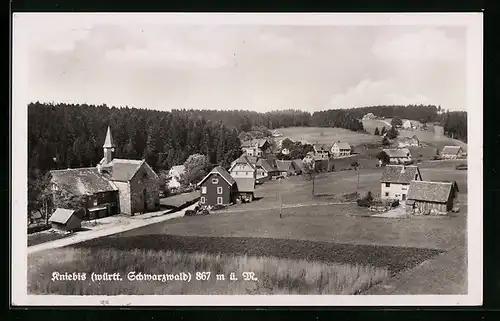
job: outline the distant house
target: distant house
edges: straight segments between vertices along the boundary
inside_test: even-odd
[[[418,166],[391,165],[386,166],[381,179],[381,195],[380,193],[382,199],[397,199],[401,201],[406,201],[408,193],[409,186],[412,181],[421,181],[422,179]]]
[[[304,167],[303,163],[301,159],[294,159],[293,161],[297,176],[298,175],[299,175],[303,172],[304,168]]]
[[[272,178],[272,177],[277,175],[277,169],[270,165],[268,160],[262,158],[257,161],[256,168],[256,178],[258,182],[259,183]]]
[[[169,175],[170,179],[167,184],[169,189],[178,189],[181,185],[180,183],[181,177],[185,172],[185,166],[183,165],[176,165],[171,168],[168,175]]]
[[[286,177],[290,176],[295,175],[296,171],[292,161],[286,160],[278,160],[276,161],[277,169],[280,175]]]
[[[80,205],[87,210],[82,218],[87,219],[98,218],[119,213],[130,214],[155,210],[159,208],[159,177],[144,160],[113,159],[114,144],[109,126],[104,146],[104,157],[96,167],[56,170],[51,171],[51,181],[54,204],[68,195],[78,196],[85,201]]]
[[[80,210],[71,209],[67,209],[57,208],[51,216],[49,220],[53,229],[69,232],[77,230],[81,228],[82,219]]]
[[[459,146],[445,146],[442,151],[441,153],[441,157],[445,159],[455,159],[460,157],[464,155],[463,149]]]
[[[412,129],[414,128],[412,122],[409,120],[405,120],[404,122],[403,120],[402,128],[408,130]]]
[[[316,156],[314,152],[310,152],[306,154],[306,156],[302,159],[302,163],[312,163],[313,169],[317,169],[321,168],[322,161],[325,159],[321,156]]]
[[[423,181],[412,181],[409,188],[408,199],[406,203],[406,209],[407,213],[419,215],[440,214],[445,214],[453,209],[459,191],[456,182],[445,182]]]
[[[368,113],[364,115],[362,119],[363,120],[372,120],[378,118],[372,113]]]
[[[408,164],[412,162],[411,154],[409,150],[407,148],[403,148],[401,149],[386,149],[382,150],[389,156],[389,163],[392,164]]]
[[[315,144],[313,145],[315,156],[322,159],[328,159],[330,156],[330,149],[325,145],[327,144]]]
[[[330,150],[331,154],[335,157],[341,157],[350,156],[352,151],[351,145],[346,142],[342,142],[338,141],[333,144]]]
[[[283,135],[282,133],[277,130],[273,130],[272,132],[272,136],[275,137],[282,137]]]
[[[420,142],[417,136],[415,135],[412,137],[403,137],[399,139],[398,140],[398,148],[412,147],[416,147],[420,146]]]
[[[288,155],[290,154],[290,150],[286,148],[282,148],[281,151],[282,154],[284,155]]]
[[[255,188],[256,180],[253,178],[235,178],[236,183],[237,187],[237,197],[238,197],[249,202],[253,201],[254,197]]]
[[[249,157],[251,156],[242,155],[236,160],[231,164],[229,171],[230,175],[234,178],[250,178],[255,179],[257,175],[256,170],[256,164],[257,160]]]
[[[217,166],[196,185],[200,188],[200,205],[205,206],[224,205],[228,205],[234,203],[238,194],[238,188],[235,180],[223,167]]]
[[[271,151],[271,146],[270,142],[266,139],[251,139],[253,140],[244,141],[242,144],[242,148],[245,154],[249,156],[263,157],[264,156]]]

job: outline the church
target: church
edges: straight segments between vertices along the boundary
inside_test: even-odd
[[[51,171],[51,185],[54,204],[60,204],[62,198],[77,196],[80,201],[80,206],[86,210],[83,219],[88,220],[113,215],[120,213],[131,215],[158,210],[160,205],[159,194],[159,177],[145,160],[136,160],[112,158],[115,147],[110,127],[108,127],[103,149],[104,156],[96,167],[92,167],[58,170]]]

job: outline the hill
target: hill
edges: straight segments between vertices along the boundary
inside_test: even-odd
[[[376,142],[382,141],[380,137],[348,130],[341,128],[319,127],[290,127],[278,129],[283,134],[283,138],[287,137],[295,141],[305,140],[311,144],[318,143],[323,143],[332,144],[336,141],[346,142],[352,145],[357,145],[365,143]]]

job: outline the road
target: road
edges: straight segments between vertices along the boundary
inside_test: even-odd
[[[43,243],[28,247],[27,250],[28,254],[50,249],[59,248],[89,240],[119,233],[150,225],[172,219],[184,216],[185,211],[195,209],[196,203],[186,208],[177,212],[149,218],[145,219],[138,219],[125,225],[120,225],[93,231],[86,231],[78,232],[74,235],[65,238]]]

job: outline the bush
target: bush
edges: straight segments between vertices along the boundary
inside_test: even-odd
[[[393,200],[391,203],[391,207],[394,207],[399,206],[399,200],[397,199]]]
[[[372,202],[366,199],[358,199],[357,201],[357,205],[361,207],[370,207],[371,203]]]
[[[196,215],[196,211],[192,210],[188,210],[186,211],[185,212],[185,216],[192,216]]]

